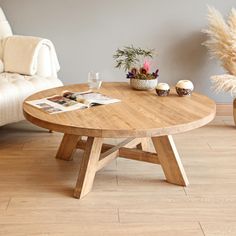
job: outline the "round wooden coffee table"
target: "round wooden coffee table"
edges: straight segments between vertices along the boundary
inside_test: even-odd
[[[51,130],[64,133],[64,135],[56,157],[65,160],[71,160],[73,153],[77,148],[84,149],[84,153],[74,194],[75,198],[82,198],[91,190],[96,172],[104,167],[112,160],[118,157],[122,157],[135,160],[149,162],[161,165],[167,180],[170,183],[182,186],[188,186],[188,181],[178,153],[171,135],[191,130],[203,126],[212,120],[215,116],[216,106],[212,100],[205,96],[195,93],[189,97],[178,97],[173,89],[169,97],[158,97],[154,91],[140,91],[132,90],[127,83],[104,83],[99,92],[114,98],[118,98],[122,102],[107,105],[97,106],[82,110],[78,110],[62,113],[50,115],[26,103],[23,104],[24,114],[26,119],[38,126]],[[46,90],[35,94],[27,98],[28,101],[42,98],[58,94],[65,90],[75,91],[75,92],[88,90],[87,84],[78,84]],[[127,138],[117,146],[103,144],[103,138]],[[150,137],[156,150],[156,153],[149,152],[147,142]],[[81,139],[82,136],[86,136],[88,140]]]

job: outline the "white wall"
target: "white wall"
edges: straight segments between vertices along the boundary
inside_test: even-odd
[[[236,2],[231,0],[120,0],[17,0],[0,0],[0,4],[4,10],[11,24],[15,34],[35,35],[51,39],[55,43],[61,66],[60,78],[67,84],[87,81],[87,73],[92,70],[101,72],[103,81],[126,81],[124,73],[115,69],[112,56],[117,47],[132,44],[136,46],[155,48],[159,55],[156,62],[160,70],[160,81],[174,84],[180,79],[189,79],[194,82],[197,91],[207,94],[218,102],[231,102],[232,98],[228,95],[216,95],[210,89],[209,77],[214,74],[223,73],[216,61],[210,61],[206,50],[201,44],[204,40],[204,36],[201,31],[207,24],[206,16],[207,4],[214,6],[226,14],[232,6],[236,6]]]

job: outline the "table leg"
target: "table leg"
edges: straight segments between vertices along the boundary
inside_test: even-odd
[[[76,148],[78,142],[80,137],[76,135],[68,134],[64,134],[64,135],[57,153],[56,156],[57,159],[65,160],[70,161],[68,160],[72,160],[73,153],[75,152]]]
[[[167,180],[170,183],[182,186],[187,186],[188,184],[188,180],[186,175],[178,153],[173,140],[172,136],[162,136],[160,137],[153,137],[152,140],[155,148],[158,155],[159,160],[162,167]]]
[[[74,193],[74,197],[79,198],[79,199],[85,196],[91,190],[97,169],[100,155],[102,146],[102,138],[100,138],[88,137],[85,148],[84,153],[80,167],[80,170],[76,185],[76,187]]]
[[[141,143],[137,145],[137,148],[144,151],[148,152],[149,150],[149,138],[142,138],[141,141]]]

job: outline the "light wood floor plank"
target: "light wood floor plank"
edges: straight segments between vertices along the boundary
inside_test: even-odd
[[[171,185],[166,182],[160,166],[123,159],[118,159],[102,170],[97,173],[92,192],[85,198],[80,201],[73,198],[73,192],[81,161],[83,151],[77,151],[74,156],[74,160],[69,163],[54,159],[63,134],[51,133],[46,130],[38,128],[24,121],[19,123],[0,127],[0,235],[12,235],[16,236],[35,235],[71,236],[76,235],[111,235],[118,236],[129,235],[192,236],[236,236],[236,164],[235,160],[236,152],[236,130],[231,117],[217,117],[212,123],[205,127],[182,134],[173,136],[177,148],[185,167],[190,184],[187,188]],[[105,139],[106,143],[117,144],[124,139],[113,140]],[[149,143],[150,151],[154,151],[153,145]]]
[[[1,224],[48,224],[46,223],[57,224],[73,223],[75,224],[79,222],[82,223],[93,224],[94,222],[101,223],[114,223],[118,222],[118,218],[117,209],[96,209],[96,211],[93,209],[81,209],[79,206],[76,211],[72,208],[64,209],[39,209],[41,210],[33,209],[19,209],[21,210],[14,209],[10,209],[0,214],[0,220]]]
[[[217,227],[217,222],[222,222],[222,220],[233,223],[236,221],[235,208],[234,209],[229,206],[217,207],[217,205],[210,207],[206,203],[204,206],[198,205],[186,206],[184,202],[176,206],[166,205],[161,207],[159,204],[157,209],[150,208],[146,209],[119,209],[120,215],[120,221],[123,223],[138,223],[142,221],[144,223],[150,223],[154,224],[158,221],[166,224],[173,221],[190,222],[194,222],[203,221],[215,223]]]
[[[219,222],[216,227],[216,224],[211,222],[200,222],[203,230],[204,230],[205,234],[205,236],[235,236],[236,234],[236,222],[230,222],[222,221],[224,222]]]
[[[193,223],[173,222],[168,225],[164,225],[157,222],[153,225],[139,224],[123,224],[115,223],[104,224],[98,223],[90,225],[83,224],[78,222],[77,224],[39,224],[35,225],[29,224],[21,224],[23,225],[15,224],[8,225],[6,224],[0,225],[0,235],[15,236],[35,235],[62,236],[68,235],[71,236],[121,236],[127,235],[128,236],[155,236],[159,235],[164,236],[204,236],[198,224],[199,223]]]

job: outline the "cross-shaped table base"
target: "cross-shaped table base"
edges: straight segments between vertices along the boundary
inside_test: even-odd
[[[74,151],[78,148],[84,150],[84,152],[76,185],[74,192],[74,197],[81,199],[82,198],[91,191],[96,173],[98,171],[107,165],[111,161],[118,157],[147,162],[161,165],[168,183],[184,186],[188,186],[188,180],[176,148],[172,136],[167,136],[153,137],[151,138],[157,153],[149,152],[148,147],[148,138],[128,138],[117,145],[103,144],[103,139],[95,137],[87,137],[87,140],[83,140],[80,136],[68,134],[64,134],[61,144],[57,153],[56,158],[64,160],[72,160]]]

